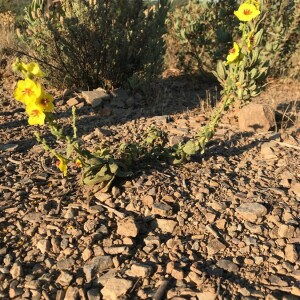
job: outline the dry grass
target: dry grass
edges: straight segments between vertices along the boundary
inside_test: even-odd
[[[12,12],[8,11],[9,12],[0,13],[0,41],[1,39],[0,48],[0,55],[3,51],[3,49],[8,48],[14,48],[16,45],[15,23],[15,16]]]

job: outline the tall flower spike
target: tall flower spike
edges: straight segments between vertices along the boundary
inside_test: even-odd
[[[250,21],[257,17],[260,13],[260,12],[257,7],[254,4],[244,3],[240,5],[237,11],[234,11],[235,16],[241,21],[246,21],[244,22]]]

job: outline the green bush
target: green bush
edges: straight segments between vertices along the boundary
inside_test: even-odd
[[[163,58],[165,50],[165,44],[162,37],[165,32],[165,20],[168,9],[167,0],[160,0],[158,6],[146,9],[142,0],[69,0],[57,2],[49,7],[44,0],[33,0],[32,5],[28,7],[25,18],[27,25],[27,30],[21,36],[26,45],[28,54],[36,58],[47,70],[51,69],[51,83],[57,86],[63,85],[69,87],[73,85],[84,88],[93,88],[101,86],[106,88],[119,86],[128,81],[131,77],[148,79],[160,74],[163,64]]]
[[[299,54],[300,46],[300,0],[264,0],[262,4],[263,8],[266,12],[265,18],[263,20],[263,26],[265,30],[264,41],[263,40],[264,49],[263,53],[270,61],[270,74],[273,76],[282,76],[299,77],[299,69],[294,69],[292,65],[292,60],[297,52]]]
[[[175,55],[177,58],[177,66],[185,72],[199,72],[207,77],[211,70],[215,69],[217,61],[224,58],[225,53],[232,47],[232,41],[233,29],[238,22],[234,16],[233,12],[237,6],[236,1],[233,0],[214,2],[191,0],[186,4],[180,3],[169,13],[167,22],[168,26],[168,32],[167,41],[171,46],[168,50],[170,56]]]

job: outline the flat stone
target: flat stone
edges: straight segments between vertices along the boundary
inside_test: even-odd
[[[278,236],[281,238],[292,238],[294,236],[295,228],[294,226],[284,224],[280,224],[282,225],[279,225],[278,230]]]
[[[281,286],[279,287],[284,287],[288,286],[288,283],[280,278],[279,276],[272,274],[269,276],[269,280],[272,285]]]
[[[135,222],[134,218],[130,217],[129,217],[119,221],[117,224],[117,234],[128,237],[135,237],[138,235],[139,231],[137,224]]]
[[[274,111],[271,107],[267,105],[254,103],[250,103],[242,108],[238,113],[239,126],[240,130],[247,131],[262,131],[266,132],[275,126],[275,115]]]
[[[200,292],[202,293],[197,293],[197,296],[198,300],[213,300],[217,299],[218,295],[216,293],[210,292]]]
[[[49,240],[45,239],[40,240],[38,241],[36,246],[38,250],[39,249],[41,252],[41,253],[45,254],[46,253],[50,250],[50,244]]]
[[[299,258],[299,254],[298,253],[295,245],[293,244],[287,244],[284,251],[285,255],[285,260],[286,260],[292,263],[296,263],[297,262]]]
[[[69,286],[66,291],[65,297],[64,300],[76,300],[78,299],[79,291],[77,287]]]
[[[57,269],[60,270],[68,270],[72,268],[73,268],[73,267],[75,263],[74,259],[71,257],[68,258],[59,260],[57,263]]]
[[[106,100],[110,99],[110,97],[106,92],[104,89],[98,88],[98,89],[91,91],[84,91],[83,90],[82,95],[88,104],[89,104],[94,108],[95,108],[101,105]]]
[[[27,214],[23,217],[24,222],[25,221],[27,221],[32,223],[36,223],[41,222],[42,218],[42,213],[36,212],[32,212]]]
[[[300,183],[295,182],[291,184],[290,191],[291,191],[298,197],[300,197]]]
[[[234,263],[231,261],[227,259],[221,259],[215,264],[219,267],[229,272],[237,273],[239,271],[239,267]]]
[[[271,160],[276,159],[278,158],[273,149],[270,145],[269,143],[264,143],[263,145],[262,143],[261,150],[261,157],[265,160]]]
[[[85,249],[82,253],[82,257],[84,261],[86,261],[91,258],[91,257],[93,253],[93,251],[89,248],[85,248]]]
[[[119,299],[123,296],[125,296],[127,292],[132,286],[132,281],[126,279],[116,278],[112,278],[108,280],[107,281],[101,291],[103,298],[107,300],[114,300]]]
[[[256,222],[258,218],[266,215],[267,214],[267,210],[265,206],[261,204],[257,203],[252,203],[248,202],[250,203],[242,203],[236,210],[239,216],[244,220],[251,222]]]
[[[113,267],[113,261],[111,257],[111,256],[106,255],[103,256],[98,256],[93,258],[91,262],[85,264],[83,268],[83,271],[85,274],[87,282],[90,282],[95,274],[97,274],[101,273],[106,270],[112,267]]]
[[[73,106],[77,105],[79,102],[77,98],[75,97],[68,99],[67,102],[68,106],[72,107]]]
[[[98,192],[93,195],[101,202],[104,202],[112,197],[111,196],[109,193]]]
[[[163,217],[172,215],[172,207],[169,205],[163,202],[158,202],[160,203],[154,203],[152,207],[152,214],[157,215],[163,216]]]
[[[150,207],[153,205],[154,201],[153,197],[149,195],[146,195],[141,198],[141,199],[144,204]]]
[[[130,271],[128,275],[130,276],[137,277],[141,277],[143,278],[149,276],[152,272],[152,267],[150,265],[139,263],[134,263],[131,267]]]
[[[23,276],[23,269],[21,264],[18,260],[17,262],[15,262],[12,266],[10,270],[10,273],[13,279],[16,279]]]
[[[207,250],[209,255],[213,255],[219,252],[221,252],[226,249],[226,245],[221,242],[217,239],[212,239],[207,245]]]
[[[173,232],[175,227],[177,226],[178,222],[173,220],[165,219],[156,219],[157,225],[160,230],[164,233],[171,233]]]
[[[65,271],[61,271],[61,272],[56,281],[56,282],[62,286],[69,286],[71,282],[73,279],[73,275],[72,275],[69,273]]]
[[[88,300],[99,300],[101,299],[100,294],[100,293],[99,289],[95,288],[88,290],[87,293]]]

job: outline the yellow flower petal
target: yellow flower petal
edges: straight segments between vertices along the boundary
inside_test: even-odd
[[[24,68],[28,73],[28,75],[33,75],[39,77],[43,77],[44,75],[44,74],[41,70],[38,64],[34,62],[32,62],[26,65],[25,63]]]
[[[257,7],[254,4],[244,3],[240,5],[237,11],[234,11],[234,13],[239,20],[242,21],[250,21],[255,18],[260,14],[260,12]]]
[[[43,111],[36,105],[30,104],[26,106],[26,112],[29,116],[28,121],[29,125],[44,125],[45,121],[45,115]]]
[[[82,161],[80,159],[76,159],[75,163],[76,167],[81,168],[82,168]]]
[[[54,98],[49,94],[45,92],[42,92],[41,96],[37,99],[36,100],[36,105],[40,107],[44,112],[52,112],[54,110],[54,106],[53,102]]]
[[[239,46],[235,41],[233,47],[233,48],[229,50],[229,54],[227,56],[227,62],[230,63],[231,63],[237,60],[239,56],[240,52],[240,50]]]
[[[27,105],[33,102],[39,97],[40,97],[42,93],[42,89],[40,84],[28,78],[24,79],[26,80],[19,80],[17,84],[17,87],[14,92],[14,97],[19,101]]]
[[[66,176],[67,174],[67,163],[65,159],[59,155],[57,155],[57,158],[60,160],[57,162],[57,166],[59,169],[63,174],[63,176]]]

